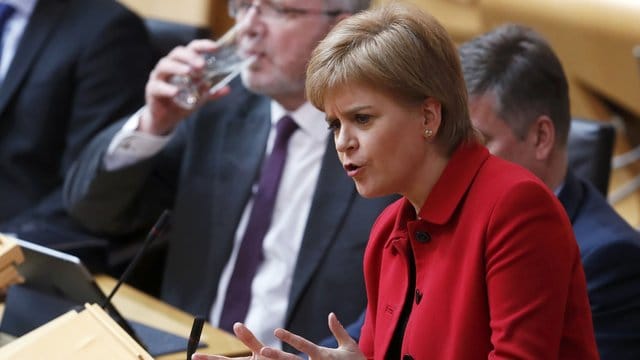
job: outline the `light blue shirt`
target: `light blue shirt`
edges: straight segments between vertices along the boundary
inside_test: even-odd
[[[3,81],[16,52],[18,45],[38,0],[0,0],[0,3],[8,4],[14,7],[15,11],[5,25],[4,31],[0,35],[2,38],[2,57],[0,60],[0,83]]]

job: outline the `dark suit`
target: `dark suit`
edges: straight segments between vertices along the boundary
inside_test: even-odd
[[[103,153],[117,128],[111,129],[95,141],[72,170],[66,184],[66,192],[72,214],[91,228],[102,231],[127,231],[149,226],[164,207],[174,208],[174,214],[162,293],[165,300],[194,314],[208,314],[216,295],[219,278],[232,250],[235,231],[259,170],[270,127],[270,104],[268,98],[250,94],[235,81],[231,95],[207,105],[181,124],[169,145],[157,156],[134,166],[110,173],[100,170]],[[351,179],[347,177],[337,158],[333,143],[328,142],[294,274],[285,323],[286,328],[316,341],[329,335],[326,317],[333,310],[346,322],[354,321],[365,307],[366,299],[362,273],[362,259],[370,228],[374,220],[391,199],[365,200],[358,195]]]
[[[559,198],[569,215],[580,250],[587,283],[597,344],[602,360],[640,359],[640,281],[640,235],[623,220],[593,186],[569,172]]]
[[[145,83],[151,68],[151,46],[142,20],[114,0],[38,0],[0,89],[0,200],[0,231],[16,232],[22,237],[32,240],[37,236],[47,239],[57,236],[48,223],[52,218],[65,222],[61,192],[64,176],[74,159],[95,134],[111,123],[140,106],[143,100]],[[69,240],[64,233],[60,235],[61,241]]]

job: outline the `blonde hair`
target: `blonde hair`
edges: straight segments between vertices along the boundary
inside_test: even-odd
[[[350,83],[359,83],[373,86],[407,102],[418,102],[430,97],[441,102],[442,116],[441,124],[435,140],[448,155],[462,142],[476,138],[468,114],[466,89],[460,66],[459,58],[455,45],[444,28],[431,16],[412,6],[396,3],[383,6],[359,13],[338,23],[313,52],[307,69],[306,92],[308,100],[320,110],[324,110],[324,98],[331,90]]]

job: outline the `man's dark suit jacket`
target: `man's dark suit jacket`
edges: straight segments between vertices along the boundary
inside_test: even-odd
[[[170,303],[194,314],[208,315],[216,294],[220,275],[230,255],[237,226],[259,171],[270,127],[270,99],[250,94],[236,80],[231,94],[205,106],[179,126],[172,140],[160,154],[142,163],[110,173],[101,170],[102,156],[118,127],[112,128],[94,141],[72,169],[65,185],[65,193],[72,215],[93,230],[116,233],[150,227],[163,208],[173,208],[173,218],[161,297]],[[327,316],[332,310],[346,322],[353,322],[365,308],[366,300],[362,270],[363,253],[372,223],[391,198],[367,200],[359,196],[351,179],[347,177],[337,157],[333,142],[328,142],[294,274],[285,323],[288,329],[316,341],[328,336]]]
[[[572,223],[575,235],[580,249],[582,261],[587,281],[588,294],[591,306],[597,345],[602,360],[640,359],[640,234],[621,218],[592,185],[569,172],[558,198],[565,208]]]
[[[15,232],[26,239],[47,241],[58,235],[46,223],[54,218],[63,222],[64,216],[61,192],[65,174],[75,158],[94,135],[107,126],[141,105],[144,97],[144,88],[151,66],[152,51],[144,24],[140,18],[113,0],[38,0],[0,89],[0,231]],[[66,234],[59,234],[60,241],[65,241]]]

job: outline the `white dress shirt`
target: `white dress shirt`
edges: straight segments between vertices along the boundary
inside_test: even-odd
[[[328,137],[324,114],[307,102],[293,113],[287,113],[278,103],[271,101],[271,128],[267,145],[267,154],[271,152],[276,133],[275,125],[282,116],[289,114],[300,127],[289,140],[287,158],[283,172],[273,214],[272,223],[263,242],[264,262],[259,266],[251,287],[252,297],[247,316],[244,322],[265,345],[277,347],[281,347],[279,340],[273,336],[273,328],[283,327],[293,275],[304,232]],[[136,128],[138,116],[134,115],[116,136],[110,145],[104,160],[105,168],[112,170],[153,155],[159,151],[169,139],[165,137],[137,136]],[[235,236],[234,245],[231,256],[223,271],[218,287],[217,298],[211,310],[210,321],[214,326],[218,325],[228,285],[235,263],[241,240],[247,224],[253,202],[251,199],[246,205]],[[257,182],[253,189],[254,195],[257,189]],[[142,154],[137,160],[135,153]]]
[[[37,2],[37,0],[0,0],[0,3],[8,4],[14,7],[15,11],[5,25],[4,30],[0,35],[2,38],[2,57],[0,60],[0,85],[5,77],[11,62],[14,56],[21,38],[23,34],[30,17]]]
[[[144,109],[143,107],[127,120],[121,131],[117,132],[110,144],[103,160],[103,166],[108,171],[114,171],[151,157],[161,151],[170,140],[173,134],[169,134],[165,136],[157,136],[137,131],[141,114]]]

